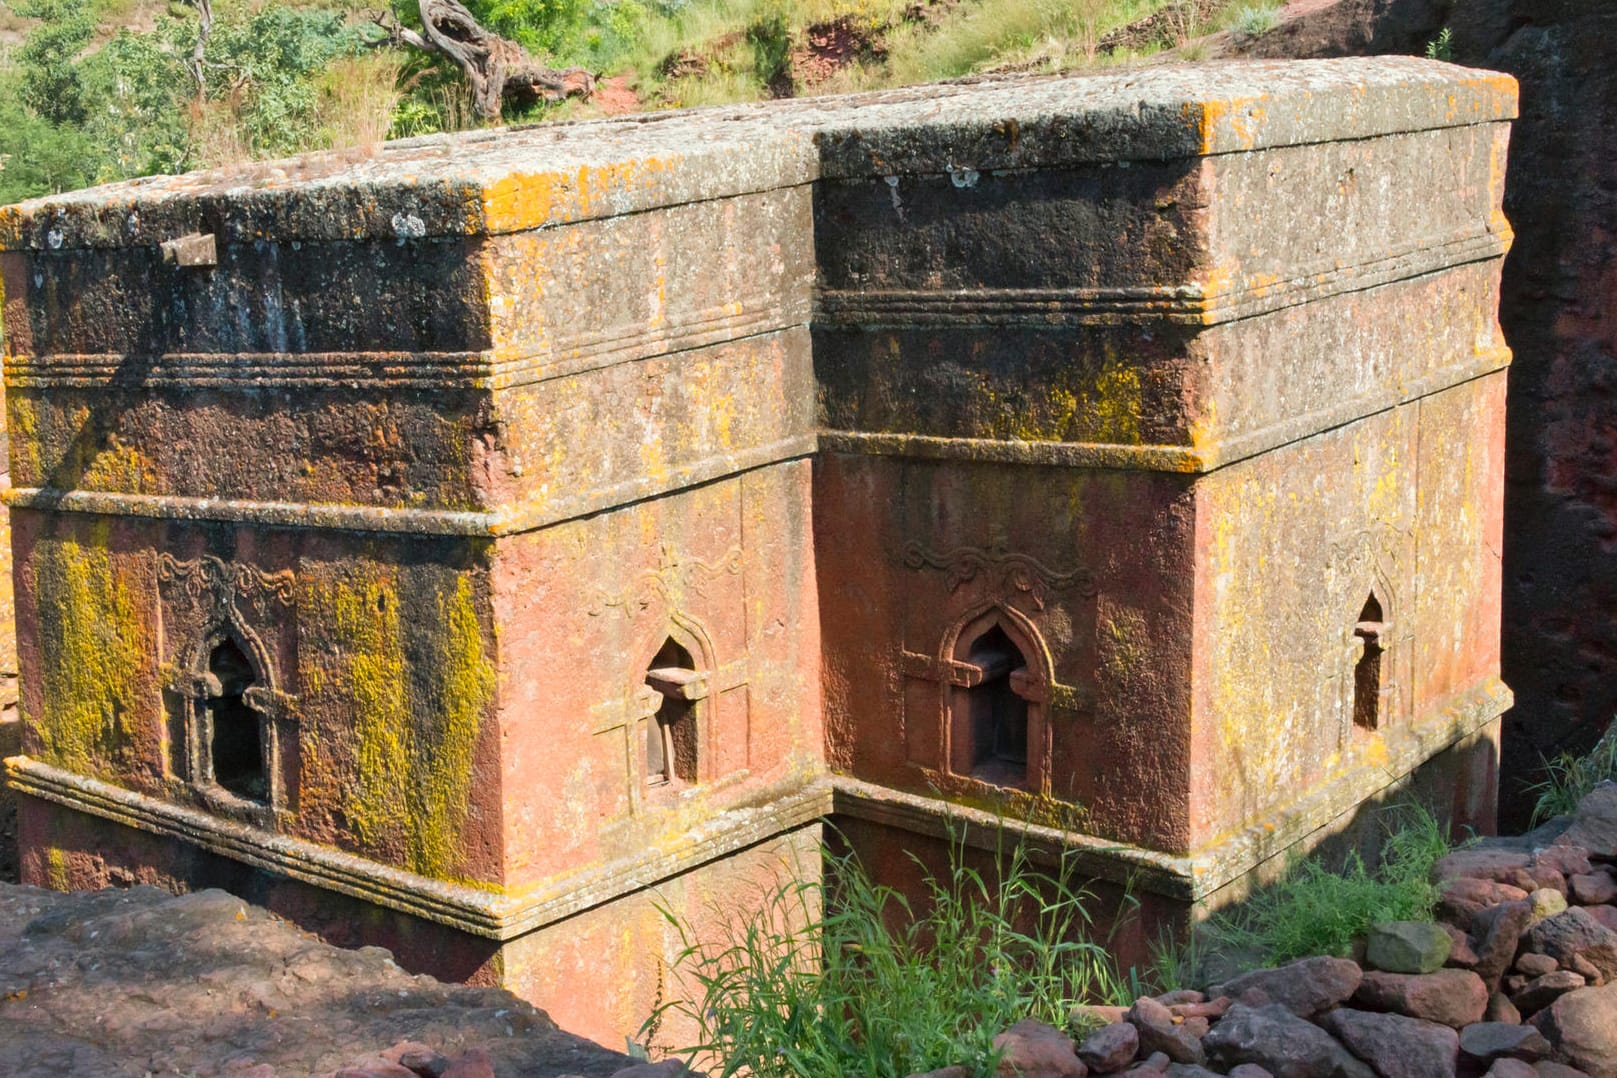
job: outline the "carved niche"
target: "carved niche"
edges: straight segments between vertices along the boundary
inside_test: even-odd
[[[693,611],[710,603],[715,580],[742,573],[742,550],[732,545],[716,563],[683,556],[666,544],[661,548],[658,567],[641,573],[624,592],[599,595],[590,617],[621,617],[630,621],[633,663],[625,670],[618,695],[593,707],[592,734],[620,740],[631,814],[676,796],[679,791],[726,777],[721,766],[719,707],[739,706],[745,714],[748,676],[745,655],[724,661],[700,618]]]
[[[295,698],[286,694],[272,651],[243,614],[242,599],[250,599],[256,607],[292,609],[294,577],[290,569],[272,573],[209,555],[184,561],[165,553],[159,555],[157,573],[167,609],[184,605],[192,615],[182,620],[200,627],[187,633],[171,664],[165,666],[165,691],[170,700],[169,772],[191,799],[217,813],[270,828],[288,803],[282,764],[282,739],[295,720]]]
[[[1379,730],[1406,717],[1411,704],[1408,691],[1413,670],[1413,638],[1406,601],[1399,596],[1398,553],[1409,534],[1392,526],[1360,530],[1330,547],[1328,561],[1329,593],[1337,604],[1337,654],[1331,670],[1331,702],[1336,709],[1339,743],[1345,743],[1355,735]]]
[[[986,547],[962,546],[939,554],[914,541],[905,546],[901,562],[908,570],[945,573],[945,590],[954,597],[972,585],[930,653],[901,650],[903,712],[908,759],[941,786],[986,786],[1050,797],[1056,738],[1079,736],[1074,719],[1094,706],[1089,691],[1057,681],[1055,659],[1036,621],[1053,592],[1073,591],[1088,598],[1097,593],[1093,574],[1084,567],[1060,572],[1025,554],[1011,551],[1002,536],[995,536]]]

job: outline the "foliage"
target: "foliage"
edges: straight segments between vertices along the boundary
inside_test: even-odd
[[[1446,62],[1454,60],[1453,38],[1452,29],[1445,27],[1438,36],[1428,43],[1425,54],[1427,58]]]
[[[1613,723],[1591,752],[1581,757],[1565,752],[1543,763],[1546,778],[1528,788],[1536,797],[1532,818],[1533,826],[1555,816],[1574,811],[1580,802],[1602,782],[1617,779],[1617,723]]]
[[[1295,865],[1282,881],[1252,896],[1238,909],[1212,916],[1202,929],[1212,946],[1250,955],[1261,964],[1278,964],[1308,955],[1348,955],[1355,939],[1363,937],[1374,923],[1391,920],[1429,920],[1438,895],[1428,876],[1434,863],[1453,849],[1437,820],[1420,805],[1388,811],[1380,864],[1371,872],[1356,852],[1350,853],[1342,870],[1334,871],[1314,859]]]
[[[745,1073],[767,1078],[862,1076],[892,1078],[963,1062],[991,1074],[994,1034],[1026,1016],[1064,1026],[1072,1003],[1082,1000],[1124,1001],[1125,988],[1103,947],[1089,939],[1088,892],[1074,885],[1066,868],[1050,873],[1036,870],[1022,847],[1010,852],[998,877],[990,880],[966,864],[962,845],[954,843],[947,878],[925,873],[928,909],[914,910],[900,893],[874,884],[855,858],[825,853],[828,883],[805,881],[791,871],[749,903],[718,911],[729,932],[714,944],[692,943],[690,926],[664,911],[685,942],[675,972],[695,998],[670,1002],[646,1024],[653,1031],[670,1011],[694,1020],[701,1041],[686,1051],[724,1077]]]
[[[1272,3],[1247,3],[1234,8],[1229,17],[1228,26],[1236,32],[1251,37],[1260,36],[1278,26],[1280,21],[1279,5]]]

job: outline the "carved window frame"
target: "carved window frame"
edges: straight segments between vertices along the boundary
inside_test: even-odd
[[[269,828],[286,809],[287,797],[282,775],[281,728],[293,721],[293,699],[279,689],[274,664],[262,640],[231,611],[231,616],[213,626],[198,639],[184,659],[180,672],[169,680],[168,690],[180,698],[182,710],[181,742],[175,753],[175,773],[201,804],[214,813]],[[254,681],[242,694],[242,703],[257,716],[260,750],[266,789],[264,801],[241,797],[217,783],[213,768],[213,716],[210,704],[222,694],[222,688],[211,669],[212,656],[228,641],[247,659]]]
[[[1051,796],[1055,733],[1059,717],[1092,710],[1092,696],[1084,690],[1056,681],[1053,658],[1041,633],[1029,617],[1006,603],[997,601],[974,607],[948,626],[933,656],[904,651],[901,660],[904,676],[934,683],[940,688],[935,716],[906,716],[906,721],[936,721],[938,758],[930,763],[940,775],[987,792],[1008,791],[1046,798]],[[997,625],[1022,655],[1025,665],[1013,679],[1012,689],[1027,705],[1028,756],[1025,783],[1012,786],[991,783],[955,766],[956,727],[969,723],[969,691],[984,680],[982,668],[959,657],[978,639]],[[1076,733],[1079,725],[1067,722],[1066,727]]]

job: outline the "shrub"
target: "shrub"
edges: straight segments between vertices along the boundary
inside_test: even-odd
[[[1273,4],[1242,4],[1233,10],[1228,24],[1235,32],[1251,37],[1256,37],[1268,32],[1278,26],[1280,21],[1279,9]]]
[[[801,1075],[894,1078],[962,1062],[988,1074],[994,1062],[993,1035],[1030,1015],[1062,1027],[1072,1004],[1083,999],[1124,1002],[1125,988],[1104,948],[1088,938],[1087,891],[1072,884],[1068,872],[1039,872],[1018,847],[992,883],[965,864],[960,843],[953,844],[949,876],[925,875],[929,909],[917,912],[896,890],[874,884],[855,859],[826,853],[827,884],[787,877],[761,894],[761,901],[725,911],[729,934],[714,944],[692,943],[685,923],[665,912],[685,943],[675,967],[677,984],[694,990],[694,998],[673,1001],[651,1018],[644,1032],[656,1029],[669,1010],[694,1020],[701,1040],[684,1051],[725,1077],[745,1073],[765,1078],[797,1078]]]

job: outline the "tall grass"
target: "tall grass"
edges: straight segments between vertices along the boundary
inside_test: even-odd
[[[1429,878],[1434,863],[1453,849],[1438,821],[1422,806],[1408,806],[1388,811],[1380,863],[1372,872],[1355,851],[1341,870],[1332,870],[1314,859],[1298,863],[1282,881],[1252,896],[1238,908],[1213,915],[1201,928],[1211,947],[1250,955],[1261,964],[1276,964],[1311,955],[1348,955],[1355,940],[1364,936],[1375,922],[1430,919],[1439,893]]]
[[[826,853],[827,883],[788,876],[750,902],[727,911],[728,935],[714,943],[693,941],[687,924],[667,913],[685,944],[674,971],[688,998],[671,1002],[647,1024],[662,1024],[672,1011],[694,1022],[700,1037],[683,1051],[717,1075],[751,1074],[763,1078],[894,1078],[959,1063],[987,1075],[995,1063],[993,1036],[1026,1016],[1063,1026],[1072,1005],[1080,1001],[1126,1002],[1127,988],[1103,946],[1090,938],[1089,892],[1073,883],[1070,872],[1036,870],[1020,846],[1002,860],[1003,870],[988,878],[966,864],[962,847],[954,843],[948,876],[925,875],[926,908],[916,909],[897,891],[874,883],[855,858]]]

